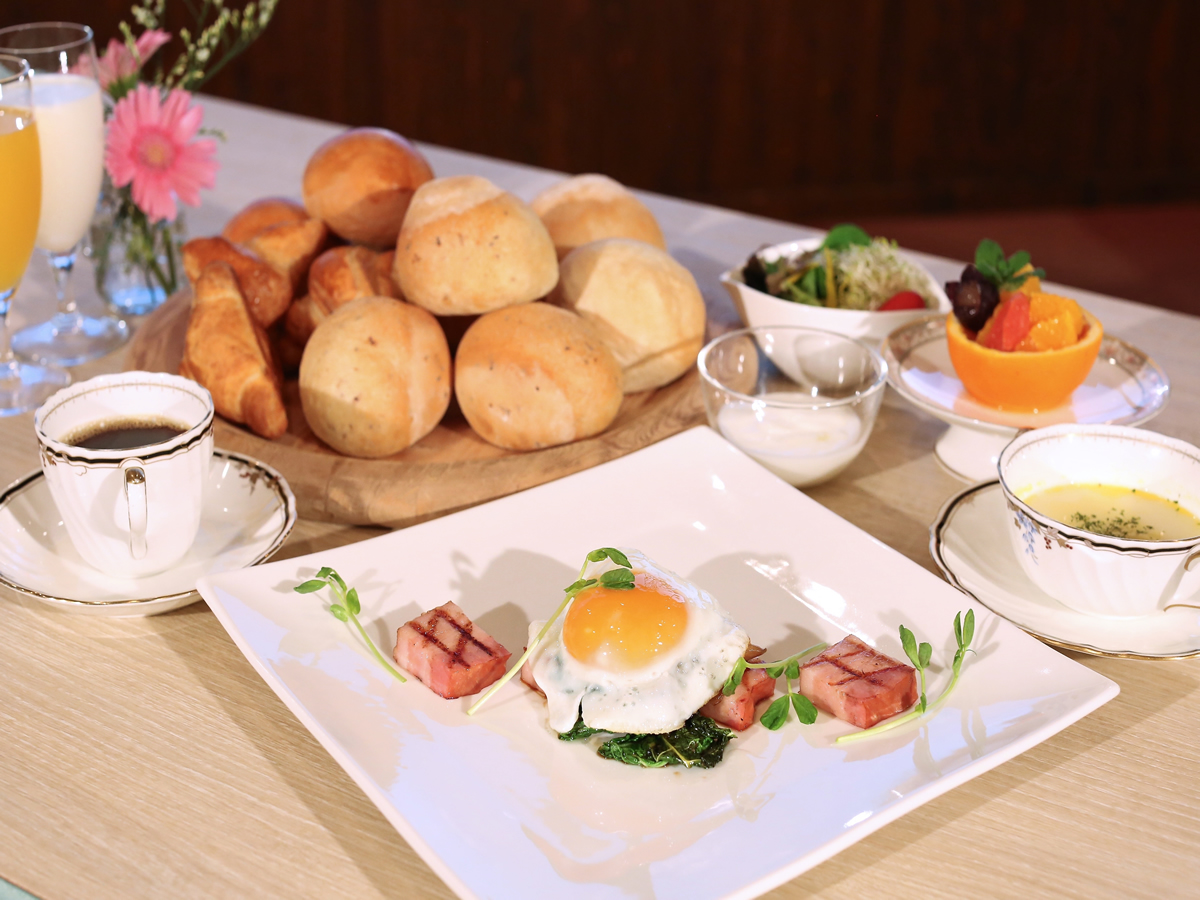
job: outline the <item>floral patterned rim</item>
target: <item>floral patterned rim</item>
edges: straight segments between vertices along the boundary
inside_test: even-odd
[[[930,555],[947,582],[964,594],[1027,633],[1049,645],[1062,649],[1109,658],[1156,660],[1170,660],[1200,657],[1200,648],[1180,653],[1157,654],[1104,648],[1089,644],[1048,635],[1024,623],[1012,618],[1003,608],[964,586],[943,555],[944,535],[959,508],[978,494],[988,490],[1001,488],[998,479],[973,485],[951,496],[943,505],[930,525],[928,547]]]

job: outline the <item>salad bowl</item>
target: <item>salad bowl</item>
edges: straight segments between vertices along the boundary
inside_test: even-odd
[[[849,309],[815,306],[776,297],[751,287],[744,281],[742,265],[721,274],[720,280],[729,293],[744,324],[748,327],[789,325],[820,329],[877,344],[895,329],[935,312],[949,312],[952,306],[941,285],[913,255],[904,251],[898,251],[899,255],[918,268],[926,281],[921,287],[936,300],[936,307],[931,308],[879,311]],[[822,244],[823,237],[819,236],[774,245],[757,252],[768,262],[815,250]]]

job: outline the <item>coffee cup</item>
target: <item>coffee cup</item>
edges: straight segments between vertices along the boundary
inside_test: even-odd
[[[82,558],[95,568],[115,577],[138,578],[164,571],[185,555],[198,533],[213,444],[213,401],[206,388],[175,375],[134,371],[90,379],[57,392],[36,412],[34,422],[39,445],[42,470],[69,537]]]

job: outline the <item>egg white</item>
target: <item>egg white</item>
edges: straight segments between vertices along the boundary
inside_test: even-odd
[[[586,726],[616,733],[666,733],[678,728],[721,687],[748,644],[748,636],[710,594],[672,572],[662,568],[639,551],[621,548],[628,558],[635,574],[644,572],[671,585],[687,604],[687,623],[680,641],[644,667],[624,672],[610,672],[578,660],[568,652],[561,637],[566,612],[556,620],[532,656],[533,678],[546,696],[549,728],[561,733],[572,729],[581,713]],[[610,560],[589,564],[584,577],[593,578],[616,566]],[[545,622],[530,624],[530,641],[534,639]]]

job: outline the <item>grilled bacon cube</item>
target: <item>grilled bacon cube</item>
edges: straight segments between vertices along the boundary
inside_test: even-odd
[[[760,701],[770,697],[774,693],[777,679],[768,675],[765,669],[747,669],[733,694],[727,696],[721,691],[699,709],[698,713],[714,720],[719,724],[737,731],[743,731],[755,722],[756,705]]]
[[[873,649],[852,634],[807,662],[801,667],[799,689],[817,708],[861,728],[868,728],[907,709],[917,701],[919,694],[915,669]]]
[[[421,615],[399,628],[393,656],[398,664],[442,697],[452,699],[476,693],[490,685],[504,674],[511,653],[470,620],[454,602],[447,603]]]

